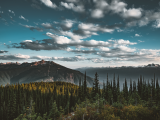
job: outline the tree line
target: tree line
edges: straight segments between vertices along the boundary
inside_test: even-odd
[[[0,120],[12,120],[23,114],[23,116],[27,116],[33,119],[36,115],[32,112],[37,113],[38,116],[37,119],[44,116],[49,119],[55,120],[62,115],[66,115],[72,112],[76,109],[76,104],[79,104],[89,99],[92,103],[98,99],[103,99],[104,105],[106,102],[112,105],[117,102],[128,105],[129,104],[136,105],[140,103],[146,104],[146,106],[151,107],[154,105],[159,105],[160,95],[160,90],[158,80],[159,79],[155,80],[155,74],[150,84],[148,79],[148,84],[144,78],[145,77],[139,76],[137,86],[135,81],[130,80],[130,86],[128,91],[127,82],[126,78],[123,85],[123,89],[124,90],[120,91],[119,75],[116,80],[114,73],[113,80],[109,82],[107,73],[107,77],[106,82],[103,82],[103,87],[104,88],[100,89],[99,80],[97,72],[95,74],[93,85],[93,87],[87,87],[86,71],[84,77],[79,80],[79,85],[75,85],[71,83],[63,82],[41,82],[27,83],[7,85],[4,88],[1,84],[0,89]]]

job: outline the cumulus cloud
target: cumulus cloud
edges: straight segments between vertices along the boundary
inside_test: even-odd
[[[109,42],[113,42],[115,47],[121,45],[126,45],[124,46],[129,45],[134,45],[138,43],[134,42],[131,42],[128,40],[118,39],[120,40],[108,40]]]
[[[78,0],[66,0],[67,2],[71,2],[76,3],[80,1]]]
[[[78,26],[78,30],[73,30],[73,33],[78,34],[76,35],[87,36],[88,37],[92,35],[98,35],[97,32],[105,32],[112,33],[113,32],[115,28],[110,28],[107,26],[103,26],[103,27],[97,24],[87,23],[80,23]]]
[[[126,10],[128,9],[124,9],[124,13],[121,15],[125,18],[140,18],[142,15],[142,9],[140,8],[135,9],[137,8],[132,8],[130,9]]]
[[[135,37],[140,37],[140,35],[139,34],[135,34]]]
[[[40,24],[45,28],[48,29],[52,29],[53,28],[51,23],[44,23]]]
[[[154,24],[153,27],[156,28],[160,28],[160,19],[157,19]]]
[[[36,40],[38,41],[27,40],[23,40],[25,41],[18,43],[20,44],[14,43],[13,43],[10,45],[12,48],[16,48],[27,49],[39,51],[42,50],[66,50],[68,47],[67,46],[62,44],[63,45],[54,43],[54,41],[50,39],[45,39],[41,41]]]
[[[22,16],[22,15],[20,16],[19,17],[19,18],[24,20],[28,22],[29,20]]]
[[[8,51],[1,50],[0,53],[7,53]]]
[[[65,7],[67,9],[71,9],[76,12],[84,12],[85,10],[83,5],[82,4],[75,6],[74,3],[69,3],[61,2],[61,4],[60,2],[61,6]]]
[[[98,18],[103,18],[107,8],[109,7],[108,3],[104,0],[98,0],[100,1],[95,0],[93,1],[95,4],[95,9],[91,10],[91,17],[93,18],[100,19]]]
[[[62,30],[66,31],[70,30],[75,22],[75,21],[67,19],[65,20],[63,20],[60,25],[62,29]]]
[[[129,8],[128,10],[127,5],[125,2],[118,0],[112,0],[109,4],[109,1],[103,0],[95,0],[93,1],[95,4],[95,8],[91,10],[91,17],[93,18],[100,19],[98,18],[103,18],[105,15],[106,14],[109,12],[113,14],[117,14],[123,18],[128,19],[133,18],[138,19],[142,17],[142,15],[143,9],[141,8]]]
[[[54,42],[58,44],[62,44],[72,46],[79,46],[90,47],[103,46],[107,46],[110,44],[108,42],[100,41],[92,40],[88,41],[78,40],[73,40],[63,36],[59,36],[48,32],[48,33],[45,34],[50,37],[51,37]]]
[[[156,28],[158,28],[160,16],[160,12],[158,12],[160,11],[156,12],[152,10],[145,10],[144,13],[144,15],[140,18],[137,20],[129,21],[126,25],[130,27],[138,25],[140,27],[148,25],[149,23],[153,21],[154,22],[155,22],[152,26]]]
[[[38,31],[42,32],[43,30],[43,29],[36,26],[24,25],[20,23],[19,25],[23,26],[24,27],[28,28],[33,31],[35,29]]]
[[[102,10],[100,9],[96,9],[92,11],[91,16],[91,17],[96,18],[100,18],[104,17],[104,14]]]
[[[40,0],[42,3],[48,7],[53,8],[53,9],[57,8],[57,6],[54,2],[53,4],[51,0]]]
[[[125,7],[126,9],[127,4],[119,0],[112,0],[112,1],[109,8],[113,13],[119,13],[124,12]]]

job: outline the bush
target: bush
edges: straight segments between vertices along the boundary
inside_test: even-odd
[[[122,109],[124,105],[123,104],[118,102],[114,102],[112,106],[119,109]]]

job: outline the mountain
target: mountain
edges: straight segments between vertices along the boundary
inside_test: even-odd
[[[7,83],[11,84],[18,83],[18,80],[21,85],[21,83],[38,82],[42,81],[46,82],[61,81],[69,82],[73,83],[77,85],[79,84],[79,79],[84,80],[84,74],[76,70],[74,70],[67,68],[52,61],[45,61],[44,60],[40,61],[31,63],[24,63],[20,64],[18,63],[14,63],[0,64],[0,85],[6,85]],[[87,84],[90,88],[93,84],[93,78],[87,76]]]
[[[154,65],[152,64],[151,66],[150,64],[145,67],[120,67],[110,68],[106,67],[98,68],[79,68],[74,70],[77,70],[83,73],[86,71],[87,75],[91,77],[96,73],[94,72],[97,72],[99,76],[99,81],[102,82],[103,82],[103,79],[106,84],[107,79],[107,74],[108,72],[108,77],[109,81],[114,79],[113,78],[113,77],[115,73],[116,81],[117,83],[117,78],[119,74],[120,88],[122,91],[123,85],[124,81],[125,83],[125,78],[126,78],[128,86],[129,88],[130,84],[130,79],[132,79],[132,81],[136,81],[137,84],[138,78],[140,78],[140,75],[144,76],[144,81],[145,79],[146,83],[148,83],[148,79],[151,84],[151,79],[153,79],[154,77],[154,73],[155,75],[155,79],[157,80],[158,79],[160,84],[160,67],[153,67]]]

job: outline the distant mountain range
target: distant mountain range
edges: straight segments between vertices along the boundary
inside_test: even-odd
[[[12,63],[0,64],[0,85],[6,85],[7,83],[11,84],[18,83],[18,80],[20,84],[23,83],[36,82],[45,81],[43,82],[61,81],[69,82],[73,83],[77,85],[79,84],[79,79],[84,80],[84,74],[76,70],[74,70],[67,68],[52,61],[43,61],[45,60],[40,61],[31,63],[25,63],[19,64],[18,62],[14,63]],[[90,88],[93,84],[93,78],[87,76],[87,84]]]
[[[151,84],[151,79],[153,79],[154,78],[154,74],[155,74],[155,79],[157,79],[158,77],[159,83],[160,85],[160,66],[157,65],[159,64],[147,64],[149,65],[136,67],[128,66],[117,67],[111,68],[107,67],[97,68],[91,68],[91,67],[82,68],[74,69],[77,70],[83,73],[86,71],[86,74],[91,77],[94,77],[94,74],[97,72],[99,76],[99,81],[102,82],[103,82],[103,79],[106,84],[107,79],[107,74],[108,72],[108,77],[109,81],[114,79],[113,78],[113,77],[115,73],[116,81],[117,83],[117,78],[119,74],[120,86],[121,91],[123,88],[123,83],[125,82],[125,78],[126,78],[128,86],[129,88],[130,83],[130,79],[132,79],[132,83],[134,81],[136,81],[137,84],[138,78],[140,78],[140,75],[144,76],[144,81],[145,79],[146,83],[148,83],[148,79]]]

